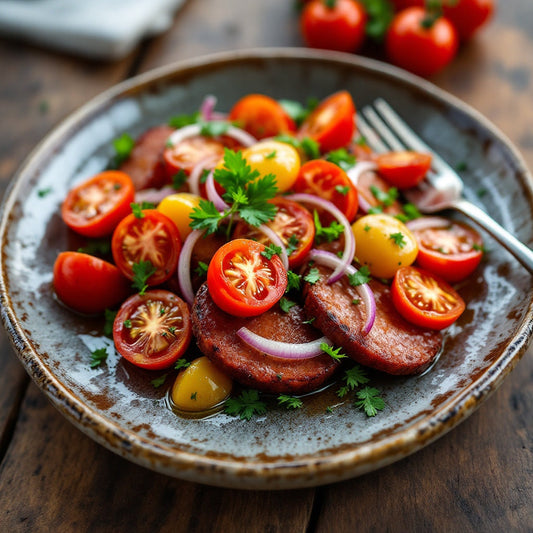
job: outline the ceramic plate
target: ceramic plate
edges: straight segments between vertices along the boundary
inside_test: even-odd
[[[466,312],[447,334],[443,354],[430,371],[421,376],[406,378],[374,376],[374,385],[381,389],[387,406],[377,417],[369,418],[335,395],[335,387],[306,398],[303,409],[291,411],[276,408],[247,422],[221,413],[205,419],[185,419],[168,409],[166,385],[155,389],[150,383],[153,376],[130,366],[114,354],[98,369],[89,368],[90,351],[108,342],[101,334],[102,320],[83,320],[56,303],[51,287],[53,262],[59,252],[80,245],[60,221],[59,206],[71,185],[103,169],[112,155],[111,141],[125,131],[134,135],[175,115],[195,111],[207,94],[217,95],[220,110],[227,110],[243,94],[255,92],[306,102],[310,97],[321,98],[340,89],[350,90],[359,108],[379,96],[389,101],[427,142],[453,165],[468,162],[462,173],[468,198],[482,207],[523,242],[533,242],[532,180],[519,155],[502,135],[475,111],[428,83],[379,62],[345,55],[293,49],[271,49],[209,56],[154,71],[118,85],[85,105],[54,130],[36,149],[17,174],[5,198],[1,223],[2,317],[18,354],[30,375],[64,415],[89,436],[120,455],[154,470],[189,480],[228,487],[272,489],[312,486],[349,478],[389,464],[427,445],[466,418],[502,381],[524,352],[532,326],[532,285],[530,275],[498,245],[485,235],[488,255],[476,274],[460,290],[469,304]]]

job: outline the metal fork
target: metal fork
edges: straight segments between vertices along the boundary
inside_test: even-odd
[[[463,197],[463,182],[454,170],[437,154],[429,146],[423,142],[384,99],[376,99],[374,103],[359,110],[357,121],[359,131],[365,138],[369,146],[378,153],[394,150],[412,150],[432,154],[432,167],[424,181],[417,187],[404,191],[406,199],[416,205],[422,213],[432,213],[446,209],[455,209],[466,215],[489,233],[512,254],[516,257],[529,272],[533,273],[533,251],[525,245],[491,218],[487,213]]]

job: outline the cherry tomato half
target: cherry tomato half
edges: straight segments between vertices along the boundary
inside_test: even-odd
[[[85,236],[96,238],[103,237],[111,234],[117,225],[131,210],[130,205],[134,200],[135,191],[132,181],[128,175],[121,171],[104,171],[83,182],[70,190],[62,205],[61,214],[64,221],[71,229]]]
[[[124,300],[131,292],[128,281],[114,265],[99,258],[83,253],[69,251],[60,253],[55,262],[53,272],[53,285],[57,296],[68,307],[81,313],[90,314],[102,313],[105,309],[114,307]]]
[[[379,174],[391,184],[399,189],[404,189],[416,186],[425,176],[430,168],[432,159],[430,154],[408,151],[398,151],[379,154],[376,159]]]
[[[263,254],[266,248],[263,244],[247,239],[235,239],[225,244],[215,253],[208,267],[207,282],[210,294],[215,304],[227,313],[237,316],[256,316],[270,309],[284,294],[287,284],[287,273],[279,257],[275,254],[269,259]]]
[[[453,221],[439,217],[423,217],[409,222],[408,226],[416,238],[419,248],[417,263],[423,268],[441,277],[450,283],[454,283],[462,280],[469,276],[478,266],[483,254],[483,244],[481,235],[473,228],[463,222]]]
[[[146,282],[149,286],[157,285],[169,279],[175,274],[182,244],[178,229],[171,219],[155,210],[142,210],[142,217],[137,217],[133,213],[123,219],[114,231],[111,244],[112,252],[115,263],[122,273],[128,278],[133,280],[135,276],[134,271],[134,265],[143,262],[149,262],[155,270],[153,274],[149,276]]]
[[[283,108],[280,103],[268,96],[260,94],[250,94],[237,101],[230,111],[228,119],[234,122],[240,127],[258,139],[276,136],[276,135],[295,131],[296,127],[294,122]]]
[[[457,30],[461,39],[465,40],[469,39],[489,20],[493,13],[494,9],[494,0],[459,0],[453,4],[451,2],[443,4],[443,13],[452,23]]]
[[[337,0],[333,2],[327,2],[323,0],[312,0],[306,4],[302,12],[300,20],[301,31],[306,45],[310,47],[348,52],[356,52],[361,46],[365,37],[365,30],[367,19],[366,12],[362,4],[355,0]]]
[[[405,319],[418,326],[439,330],[443,329],[451,325],[461,315],[465,308],[465,303],[459,294],[445,281],[441,278],[421,269],[411,266],[403,266],[396,273],[391,288],[392,300],[397,310]]]
[[[345,171],[335,164],[321,159],[316,159],[307,162],[301,167],[296,181],[293,187],[294,192],[301,193],[310,193],[325,199],[333,203],[346,217],[350,222],[355,217],[358,207],[358,197],[357,190],[347,175]]]
[[[309,137],[318,143],[322,152],[323,153],[338,149],[347,146],[350,142],[354,134],[355,128],[354,120],[355,116],[355,106],[351,95],[346,91],[340,91],[324,99],[311,113],[304,121],[299,128],[298,135],[301,138]]]
[[[315,228],[313,218],[311,214],[307,209],[296,202],[286,198],[278,197],[269,201],[278,207],[275,218],[266,224],[277,234],[288,249],[289,253],[289,267],[293,268],[301,265],[304,261],[313,244],[315,232]],[[236,226],[233,234],[234,238],[246,238],[255,240],[264,244],[269,242],[266,236],[258,230],[242,221],[240,221]]]
[[[120,355],[133,364],[142,368],[155,370],[169,367],[180,357],[184,354],[190,343],[192,336],[192,326],[189,309],[186,303],[173,293],[165,290],[152,290],[146,292],[142,295],[136,294],[127,299],[120,308],[115,319],[113,329],[113,337],[116,348]]]
[[[429,77],[436,73],[446,66],[455,57],[458,47],[458,34],[451,22],[443,16],[429,24],[428,19],[428,13],[424,8],[414,6],[397,13],[387,31],[385,42],[386,53],[388,58],[397,65],[421,76]]]

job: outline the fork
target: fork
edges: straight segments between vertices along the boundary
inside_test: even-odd
[[[463,197],[463,183],[458,174],[413,131],[385,100],[380,98],[358,111],[357,123],[359,131],[365,138],[369,146],[376,152],[411,150],[432,154],[432,166],[425,179],[418,186],[403,192],[408,201],[414,204],[423,213],[429,214],[446,209],[454,209],[464,214],[484,229],[511,253],[529,272],[533,274],[533,251],[502,227],[483,210]]]

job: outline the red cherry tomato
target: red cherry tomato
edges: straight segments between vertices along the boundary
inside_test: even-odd
[[[200,163],[205,163],[205,168],[214,168],[218,161],[222,160],[224,155],[224,150],[226,147],[236,151],[242,147],[236,140],[231,137],[223,135],[214,137],[210,137],[201,135],[196,135],[184,139],[175,145],[171,145],[166,147],[163,152],[163,158],[168,179],[169,180],[177,173],[181,170],[189,174],[194,167]]]
[[[458,35],[453,25],[444,17],[440,17],[429,25],[429,18],[428,13],[423,7],[410,7],[396,14],[386,34],[385,45],[387,56],[393,63],[418,75],[428,77],[436,73],[446,66],[455,57],[458,47]]]
[[[320,148],[323,153],[338,149],[347,146],[352,139],[355,129],[354,118],[355,120],[355,106],[351,95],[346,91],[340,91],[323,100],[304,121],[300,127],[298,133],[299,138],[304,138],[308,137],[314,140],[319,144]]]
[[[192,326],[189,309],[186,303],[173,293],[165,290],[151,290],[142,295],[136,294],[127,299],[122,305],[115,318],[113,329],[113,337],[116,348],[120,355],[133,364],[142,368],[155,370],[169,367],[184,354],[190,343],[192,336]]]
[[[444,280],[428,272],[412,266],[407,266],[399,268],[396,273],[392,283],[391,292],[394,305],[398,311],[405,319],[414,324],[422,327],[439,330],[446,328],[456,321],[465,309],[465,303],[459,294]]]
[[[458,0],[455,4],[449,3],[443,5],[443,14],[450,20],[457,30],[459,35],[462,40],[469,40],[491,17],[494,10],[494,0]]]
[[[157,285],[169,279],[175,274],[181,247],[181,240],[178,229],[171,219],[154,209],[142,211],[142,219],[132,214],[124,218],[114,231],[111,244],[113,257],[117,266],[126,277],[133,280],[135,276],[134,271],[134,265],[143,262],[149,262],[155,270],[145,282],[150,286]]]
[[[123,276],[117,267],[103,260],[84,253],[74,252],[63,252],[58,255],[54,265],[53,276],[53,285],[57,296],[65,305],[74,310],[82,313],[91,314],[102,313],[105,309],[114,307],[124,300],[131,292],[128,280]]]
[[[274,219],[266,224],[275,231],[287,248],[289,252],[289,267],[293,268],[301,265],[304,261],[313,244],[315,232],[315,228],[313,218],[310,212],[304,207],[292,200],[280,197],[272,199],[270,202],[277,206],[278,210]],[[237,225],[233,234],[233,238],[246,238],[255,240],[264,244],[269,242],[268,238],[257,229],[241,221]]]
[[[263,253],[266,248],[263,244],[247,239],[235,239],[222,246],[215,254],[209,264],[207,276],[207,283],[211,297],[217,306],[228,313],[237,316],[256,316],[270,309],[284,294],[287,284],[287,273],[279,257],[274,254],[269,260]]]
[[[302,12],[300,20],[301,31],[306,45],[310,47],[348,52],[356,52],[361,46],[365,37],[365,30],[367,18],[365,9],[361,3],[355,0],[312,0],[306,4]]]
[[[230,111],[228,118],[242,128],[258,139],[276,136],[276,135],[295,131],[296,127],[294,122],[280,104],[272,98],[261,94],[250,94],[237,101]]]
[[[104,171],[83,182],[70,190],[62,205],[61,214],[64,221],[71,229],[85,236],[94,238],[103,237],[111,234],[116,226],[131,210],[130,205],[134,200],[135,191],[132,181],[128,175],[121,171]]]
[[[358,205],[358,196],[357,191],[345,171],[335,164],[321,159],[315,159],[307,162],[301,167],[296,181],[293,187],[294,192],[301,193],[310,193],[325,199],[333,203],[346,217],[351,222],[357,213]]]
[[[408,151],[400,151],[398,152],[389,152],[378,155],[376,159],[379,174],[391,184],[399,189],[404,189],[413,187],[419,183],[425,176],[430,168],[432,159],[430,154]]]
[[[478,266],[482,257],[483,244],[481,236],[477,231],[465,223],[437,217],[424,217],[409,222],[408,226],[416,238],[419,248],[417,263],[423,268],[441,277],[451,283],[461,281],[470,275]]]

